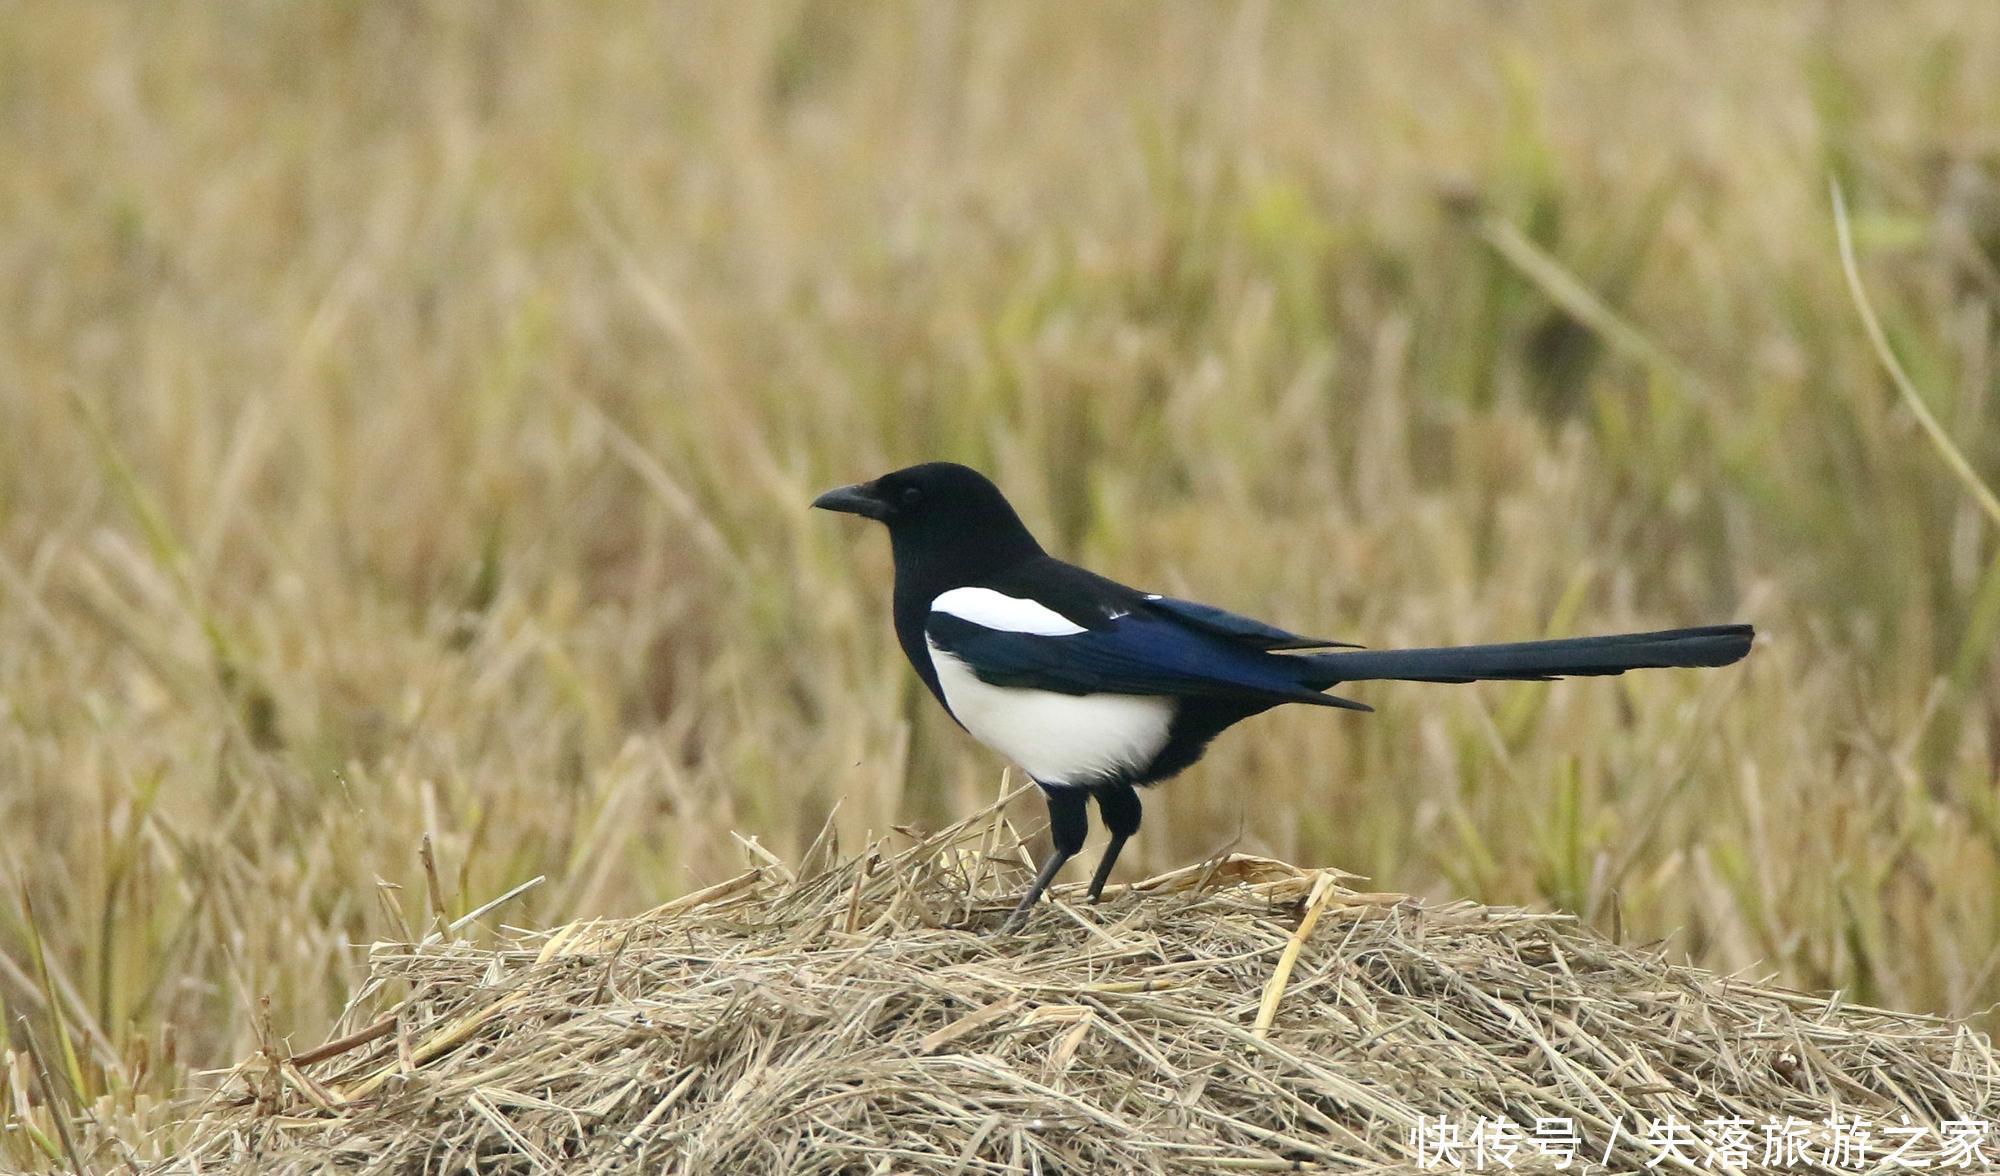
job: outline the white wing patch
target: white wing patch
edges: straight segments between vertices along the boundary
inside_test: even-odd
[[[1075,624],[1060,614],[1034,601],[1012,597],[991,589],[975,587],[960,587],[943,593],[933,600],[930,610],[947,614],[992,630],[1044,636],[1066,636],[1085,632],[1084,627]]]
[[[1104,776],[1148,766],[1166,745],[1178,705],[1169,697],[1102,693],[1075,695],[1025,688],[998,686],[982,681],[963,659],[927,641],[942,692],[954,717],[978,740],[1011,759],[1039,783],[1057,786],[1088,784]]]

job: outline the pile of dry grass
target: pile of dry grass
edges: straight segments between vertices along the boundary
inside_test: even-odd
[[[378,946],[343,1040],[286,1060],[267,1052],[238,1067],[191,1126],[181,1170],[431,1172],[667,1170],[728,1173],[1411,1170],[1413,1129],[1442,1117],[1472,1136],[1479,1121],[1569,1118],[1594,1171],[1610,1141],[1612,1170],[1640,1170],[1655,1153],[1640,1137],[1647,1122],[1798,1117],[1819,1130],[1830,1114],[1926,1124],[1996,1117],[1995,1057],[1986,1039],[1964,1027],[1726,979],[1611,942],[1563,917],[1350,891],[1333,874],[1237,855],[1150,880],[1092,910],[1053,903],[1018,937],[991,935],[1022,879],[1012,839],[996,809],[941,833],[844,859],[824,842],[797,872],[775,862],[634,919],[573,924],[487,949],[460,942]],[[1664,1169],[1743,1170],[1701,1143],[1671,1158]],[[1515,1166],[1546,1171],[1553,1162],[1524,1147]]]

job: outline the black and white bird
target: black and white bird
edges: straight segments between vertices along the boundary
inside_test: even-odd
[[[1141,803],[1135,788],[1168,778],[1196,762],[1214,737],[1229,726],[1280,704],[1294,703],[1368,711],[1371,707],[1324,692],[1341,683],[1374,680],[1458,682],[1617,674],[1637,668],[1722,666],[1744,657],[1754,637],[1750,624],[1489,645],[1383,651],[1293,633],[1212,606],[1135,590],[1047,555],[993,482],[965,465],[928,462],[823,493],[811,505],[881,521],[890,531],[894,564],[893,618],[900,645],[920,678],[962,728],[1021,767],[1040,787],[1047,801],[1053,850],[1006,925],[1017,926],[1088,834],[1088,799],[1095,797],[1110,839],[1087,893],[1095,903],[1124,844],[1140,828]]]

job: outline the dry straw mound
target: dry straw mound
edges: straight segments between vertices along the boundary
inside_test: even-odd
[[[993,810],[947,831],[843,860],[825,844],[796,872],[774,863],[631,920],[574,924],[489,949],[460,942],[377,946],[345,1039],[284,1062],[265,1054],[239,1066],[191,1127],[180,1170],[283,1172],[1138,1172],[1415,1170],[1412,1129],[1441,1115],[1473,1134],[1479,1120],[1569,1118],[1594,1162],[1613,1138],[1612,1170],[1640,1171],[1655,1152],[1636,1138],[1648,1121],[1797,1116],[1818,1125],[1834,1110],[1882,1122],[1998,1118],[1991,1046],[1967,1028],[1723,978],[1612,943],[1565,918],[1463,904],[1431,908],[1397,895],[1352,893],[1331,874],[1238,855],[1156,878],[1091,909],[1046,904],[1021,936],[990,935],[1023,878],[1012,836]],[[1720,1158],[1695,1147],[1662,1166],[1686,1171]],[[1549,1170],[1531,1147],[1513,1157],[1518,1170]]]

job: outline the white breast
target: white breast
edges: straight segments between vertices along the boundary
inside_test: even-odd
[[[1085,784],[1101,776],[1150,764],[1166,744],[1177,704],[1168,697],[1112,694],[1071,695],[1033,689],[997,686],[981,681],[963,660],[927,641],[942,692],[954,716],[974,737],[1009,758],[1037,781],[1049,785]]]

